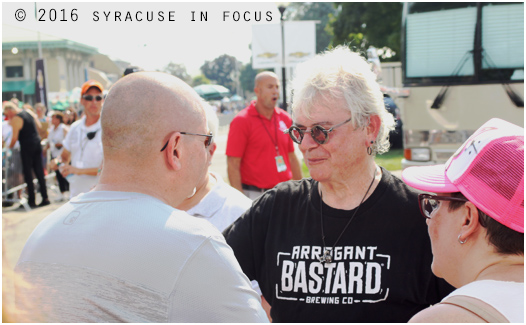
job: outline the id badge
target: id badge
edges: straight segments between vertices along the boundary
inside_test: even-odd
[[[287,170],[287,167],[282,156],[280,155],[275,157],[277,169],[278,172],[282,172]]]

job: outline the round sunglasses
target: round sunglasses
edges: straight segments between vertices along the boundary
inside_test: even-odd
[[[284,131],[285,134],[289,134],[290,138],[297,144],[301,144],[303,139],[306,132],[310,132],[311,136],[316,143],[320,144],[324,144],[328,142],[329,138],[329,134],[336,128],[345,124],[349,122],[353,118],[349,118],[349,119],[332,127],[328,130],[319,125],[313,126],[309,131],[306,129],[302,129],[298,127],[293,125],[288,129]]]

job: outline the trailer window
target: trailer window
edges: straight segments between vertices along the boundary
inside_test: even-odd
[[[524,68],[524,3],[518,4],[496,5],[487,5],[482,8],[482,46],[486,53],[482,55],[489,60],[482,60],[482,69],[507,68]]]
[[[464,8],[416,13],[407,16],[406,33],[406,77],[411,78],[440,77],[448,77],[453,75],[457,67],[466,59],[457,76],[469,76],[474,74],[473,58],[469,53],[473,48],[475,34],[476,18],[476,7]]]

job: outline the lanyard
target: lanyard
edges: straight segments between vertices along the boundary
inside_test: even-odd
[[[85,132],[87,131],[87,127],[84,124],[80,132],[80,140],[79,138],[80,144],[81,152],[79,160],[82,161],[83,161],[83,156],[84,150],[87,145],[93,138],[89,138],[88,139],[87,134],[91,132]],[[100,130],[98,129],[94,131],[96,136],[96,133]],[[83,136],[84,134],[85,136],[85,137]]]
[[[263,120],[259,114],[258,115],[259,118],[265,130],[266,131],[275,147],[276,151],[276,155],[279,156],[278,140],[277,129],[278,128],[276,122],[277,116],[275,120],[274,118],[277,112],[274,112],[272,117],[271,119],[271,123],[273,119],[274,120],[275,132],[275,136],[276,142],[272,137]]]

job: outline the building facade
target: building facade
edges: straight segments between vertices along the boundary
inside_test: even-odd
[[[48,40],[40,42],[42,57],[44,59],[46,87],[48,92],[67,92],[81,85],[86,79],[91,56],[98,53],[96,48],[64,39]],[[2,42],[2,100],[8,100],[15,97],[25,102],[34,103],[36,72],[36,61],[39,57],[39,41],[25,41],[23,42]]]

